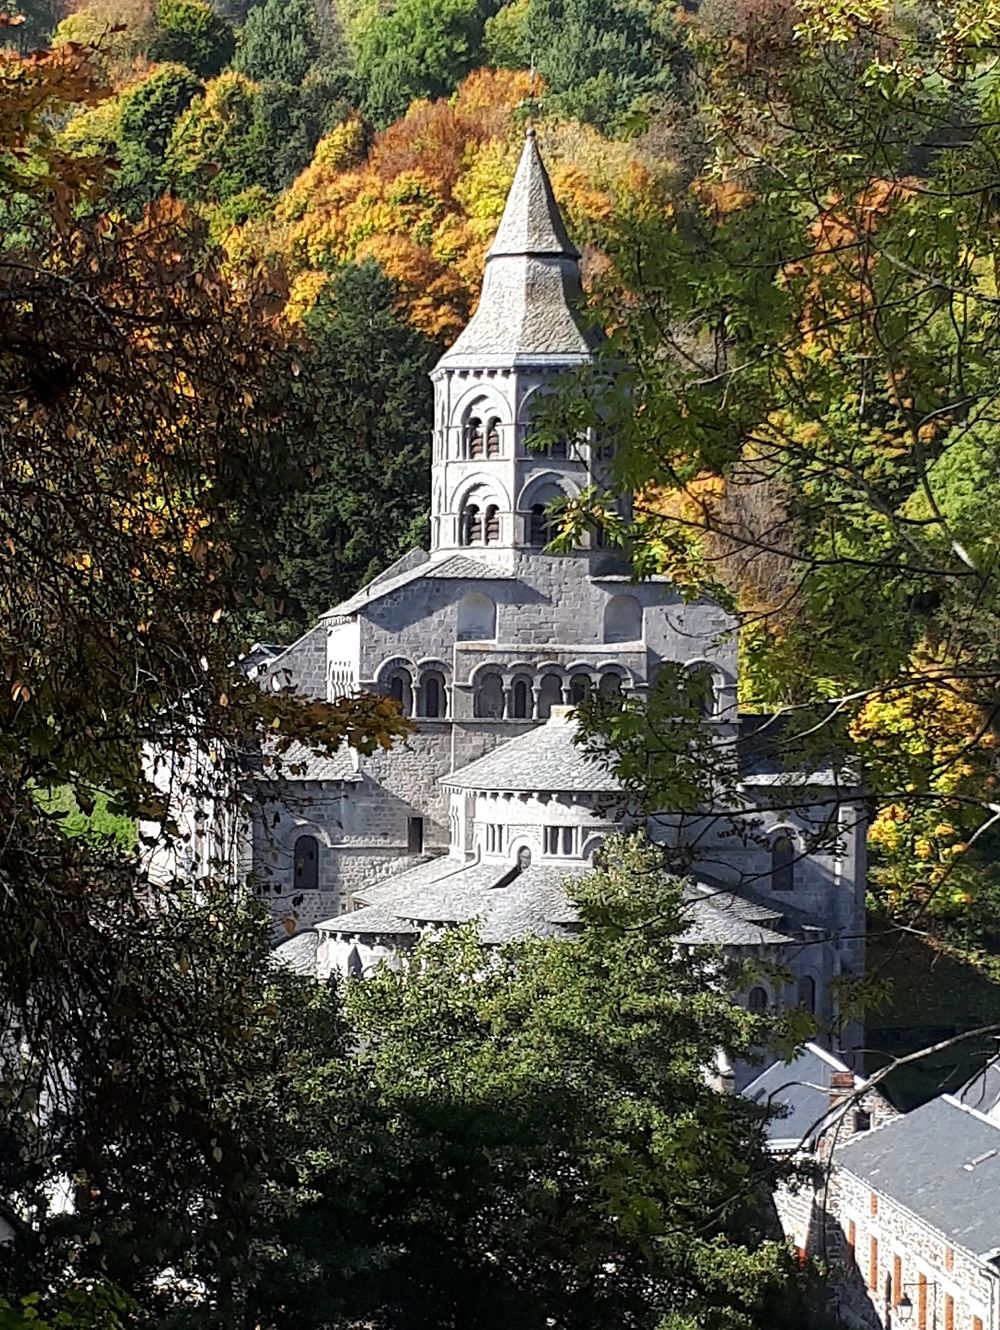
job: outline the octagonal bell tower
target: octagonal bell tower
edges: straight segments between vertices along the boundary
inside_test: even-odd
[[[512,562],[520,552],[540,551],[548,539],[545,506],[560,495],[575,496],[591,482],[594,462],[590,440],[557,441],[545,454],[525,449],[532,414],[541,396],[553,389],[560,374],[591,361],[598,340],[577,319],[582,300],[579,253],[567,235],[537,144],[535,129],[529,129],[497,234],[487,256],[481,298],[473,318],[431,374],[436,393],[432,475],[431,558],[440,557],[462,549],[488,554],[491,562]]]

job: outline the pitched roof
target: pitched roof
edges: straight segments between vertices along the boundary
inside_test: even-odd
[[[485,580],[509,580],[514,576],[509,570],[463,555],[457,554],[439,561],[431,561],[429,557],[409,562],[410,555],[397,562],[407,564],[402,570],[394,574],[391,568],[370,582],[349,598],[324,613],[323,618],[348,616],[363,609],[395,591],[423,579],[468,581]]]
[[[488,254],[480,302],[471,321],[439,362],[438,369],[457,367],[492,368],[525,364],[572,365],[588,361],[600,338],[580,325],[576,313],[582,303],[578,252],[569,239],[533,131],[529,130],[496,236]]]
[[[316,754],[300,741],[293,741],[285,752],[280,753],[274,740],[268,740],[263,743],[262,758],[257,769],[269,780],[281,779],[287,781],[326,781],[359,782],[362,778],[359,772],[356,752],[345,743],[331,754]]]
[[[320,934],[314,927],[300,931],[287,938],[281,940],[273,946],[269,958],[272,965],[287,969],[296,974],[315,977],[317,972],[317,956]]]
[[[828,1124],[824,1120],[830,1107],[830,1085],[832,1072],[849,1072],[850,1068],[834,1055],[815,1043],[808,1042],[797,1050],[793,1062],[779,1061],[770,1066],[745,1087],[741,1094],[755,1103],[765,1106],[780,1106],[787,1110],[783,1116],[771,1119],[766,1127],[771,1146],[789,1148],[813,1144],[821,1129]],[[856,1074],[853,1081],[857,1090],[864,1082]]]
[[[622,787],[616,776],[602,763],[588,756],[575,741],[576,727],[572,720],[572,708],[554,708],[547,723],[502,744],[477,760],[441,778],[441,784],[449,788],[494,791],[596,792],[619,792]]]
[[[945,1236],[950,1242],[985,1258],[1000,1248],[1000,1217],[995,1200],[1000,1191],[1000,1126],[968,1108],[952,1095],[944,1095],[870,1132],[860,1134],[838,1147],[833,1154],[836,1164],[869,1183],[872,1188],[890,1197]]]

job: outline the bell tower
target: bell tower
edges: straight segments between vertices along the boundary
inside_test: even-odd
[[[431,521],[431,559],[467,548],[495,561],[510,561],[520,552],[540,551],[548,539],[546,505],[562,495],[573,497],[592,481],[591,441],[578,439],[555,442],[546,453],[525,448],[534,409],[563,373],[591,361],[598,339],[577,319],[582,300],[579,253],[568,236],[531,127],[527,136],[498,230],[487,257],[480,301],[473,318],[432,372],[435,394]]]

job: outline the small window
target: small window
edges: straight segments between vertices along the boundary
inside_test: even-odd
[[[486,508],[484,526],[485,544],[490,545],[500,544],[501,529],[499,508],[495,505],[491,505]]]
[[[561,837],[561,848],[563,856],[570,857],[575,853],[575,828],[569,827],[563,827]]]
[[[442,714],[442,708],[441,685],[439,679],[435,676],[428,676],[424,681],[424,715],[429,718],[439,718]]]
[[[633,641],[641,641],[643,636],[643,608],[638,599],[630,595],[624,594],[612,597],[606,604],[604,614],[604,641],[610,643]]]
[[[538,717],[544,719],[550,718],[552,706],[559,706],[563,704],[562,685],[561,677],[554,674],[545,674],[541,680],[538,696]]]
[[[487,824],[485,828],[485,834],[486,852],[493,854],[502,853],[504,840],[504,829],[502,824]]]
[[[311,835],[302,835],[296,839],[294,849],[294,888],[301,891],[318,889],[318,870],[319,848],[317,838]]]
[[[529,719],[531,715],[531,703],[530,686],[525,679],[517,679],[514,683],[512,693],[512,715],[514,719]]]
[[[761,1014],[767,1011],[768,1005],[768,998],[766,990],[762,987],[757,986],[751,989],[748,995],[748,1010],[757,1014]]]
[[[484,457],[484,439],[482,422],[479,418],[473,417],[468,422],[466,435],[467,447],[467,456],[474,459]]]
[[[522,847],[517,854],[517,864],[518,870],[522,872],[531,867],[532,859],[531,852],[528,847]]]
[[[868,1280],[869,1288],[873,1290],[878,1290],[879,1254],[879,1246],[877,1237],[873,1236],[870,1239],[869,1266],[869,1275]]]
[[[387,682],[388,695],[394,699],[400,706],[404,715],[410,715],[412,707],[412,679],[408,670],[398,667],[389,674]]]
[[[353,945],[347,959],[346,968],[348,976],[353,979],[358,979],[362,978],[363,970],[362,964],[358,950],[356,946]]]
[[[815,980],[809,975],[799,976],[797,987],[797,1005],[811,1013],[815,1014],[816,1008],[816,987]]]
[[[545,505],[540,503],[532,506],[529,518],[529,543],[532,547],[541,548],[547,545],[553,537],[550,519]]]
[[[601,675],[599,683],[599,692],[601,696],[607,698],[620,697],[622,693],[622,679],[617,673],[607,672]]]
[[[461,519],[461,544],[466,545],[474,545],[482,543],[483,528],[482,515],[479,505],[471,504],[464,509]]]
[[[474,717],[481,719],[502,719],[504,710],[504,693],[502,681],[499,675],[492,673],[487,673],[479,677],[474,697]]]
[[[555,460],[566,460],[568,453],[568,446],[565,440],[555,440],[546,451],[549,457]]]
[[[795,846],[790,836],[785,833],[779,833],[771,843],[771,890],[778,892],[787,892],[794,890],[794,874]]]
[[[588,676],[584,675],[574,675],[570,682],[570,700],[573,705],[578,705],[585,701],[590,692],[591,682]]]
[[[544,843],[545,855],[554,856],[558,854],[558,847],[559,827],[547,826],[544,829]]]
[[[497,632],[497,605],[488,595],[473,591],[465,594],[457,607],[457,636],[460,641],[478,641],[495,639]]]
[[[501,452],[501,439],[498,420],[494,418],[489,421],[486,434],[486,457],[493,458],[500,456]]]
[[[409,817],[407,823],[407,854],[419,854],[423,852],[424,842],[424,819],[420,817]]]

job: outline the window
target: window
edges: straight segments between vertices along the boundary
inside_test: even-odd
[[[952,1272],[954,1264],[954,1251],[950,1246],[945,1248],[944,1259],[944,1267],[946,1271]]]
[[[601,675],[599,683],[599,692],[601,696],[607,698],[620,697],[622,693],[622,681],[621,676],[616,673],[610,672],[606,672]]]
[[[687,688],[689,703],[693,705],[700,719],[708,719],[716,714],[715,684],[710,668],[706,665],[696,665],[687,670]]]
[[[871,1191],[869,1201],[870,1215],[875,1218],[878,1214],[878,1198],[876,1193],[872,1192]]]
[[[897,1306],[900,1300],[902,1292],[902,1265],[900,1255],[894,1255],[893,1260],[891,1293],[892,1305]]]
[[[295,889],[301,891],[318,889],[318,872],[319,848],[317,838],[311,835],[302,835],[296,839],[294,847],[294,874],[293,881]]]
[[[766,990],[762,987],[757,986],[751,989],[748,995],[748,1008],[751,1012],[759,1014],[766,1012],[768,1007],[768,996]]]
[[[552,537],[551,525],[545,504],[538,503],[533,505],[530,511],[529,524],[529,546],[540,548],[548,544]]]
[[[517,868],[521,873],[531,867],[532,858],[530,849],[527,847],[522,847],[518,850],[517,857]]]
[[[917,1320],[918,1330],[927,1330],[927,1280],[925,1275],[921,1274],[918,1276],[917,1299]]]
[[[484,439],[482,421],[477,417],[471,417],[468,422],[466,428],[466,455],[470,458],[480,458],[484,456]]]
[[[477,683],[474,698],[474,717],[481,719],[502,719],[504,710],[504,693],[502,681],[499,675],[488,671],[480,676]]]
[[[486,457],[493,458],[500,456],[501,452],[501,439],[499,427],[499,420],[492,418],[488,423],[486,434]]]
[[[499,508],[495,505],[491,505],[485,510],[484,533],[485,545],[500,544],[500,534],[501,530]]]
[[[944,1300],[944,1330],[955,1330],[954,1323],[954,1301],[952,1295],[945,1293]]]
[[[481,511],[478,505],[473,503],[466,506],[461,516],[460,543],[467,546],[481,543],[483,528]]]
[[[497,609],[495,602],[488,596],[482,593],[473,591],[466,594],[459,603],[457,610],[457,636],[460,641],[479,641],[496,639]]]
[[[412,679],[408,670],[402,667],[394,667],[386,677],[386,684],[388,695],[392,697],[400,706],[404,715],[410,715],[412,708]]]
[[[975,1315],[972,1318],[972,1330],[984,1330],[984,1324],[982,1318]]]
[[[589,677],[585,675],[574,675],[570,681],[570,700],[573,705],[578,705],[586,699],[590,691],[591,683]]]
[[[566,440],[556,440],[546,448],[545,453],[551,458],[555,460],[566,460],[568,453],[568,446]]]
[[[544,853],[551,857],[573,857],[575,853],[575,836],[576,828],[572,827],[546,826],[544,830]]]
[[[878,1286],[878,1278],[879,1246],[877,1237],[873,1235],[870,1240],[868,1284],[870,1289],[877,1290]]]
[[[516,719],[531,719],[531,694],[530,685],[525,679],[516,679],[512,691],[512,717]]]
[[[853,1267],[856,1263],[856,1225],[854,1220],[849,1220],[847,1232],[847,1257],[849,1267]]]
[[[794,869],[795,847],[790,835],[781,832],[771,843],[771,890],[776,891],[790,891],[794,889]]]
[[[816,1008],[816,986],[815,981],[810,975],[799,976],[797,988],[797,1005],[809,1012],[815,1014]]]
[[[347,973],[350,978],[359,979],[362,977],[363,969],[359,953],[356,946],[352,946],[346,965]]]
[[[423,852],[424,842],[424,819],[420,817],[409,817],[407,821],[407,854],[419,854]]]
[[[437,672],[429,672],[423,676],[421,684],[422,715],[427,718],[441,718],[445,715],[444,688],[443,676]]]
[[[504,827],[500,824],[487,824],[485,828],[485,847],[487,853],[498,854],[503,852],[504,840]]]
[[[604,642],[609,643],[641,641],[643,634],[643,612],[641,604],[635,596],[623,594],[614,596],[607,602],[604,612]]]
[[[561,677],[554,674],[547,674],[542,677],[538,693],[538,717],[544,719],[550,718],[552,706],[561,706],[563,702]]]

